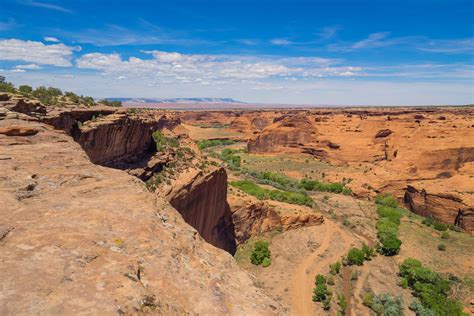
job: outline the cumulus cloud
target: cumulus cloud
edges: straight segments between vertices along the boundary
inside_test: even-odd
[[[13,61],[21,61],[46,65],[52,65],[62,67],[67,67],[72,66],[71,59],[74,51],[80,50],[80,47],[73,47],[62,44],[57,44],[47,45],[41,42],[33,41],[27,41],[15,39],[5,39],[0,41],[0,60]]]
[[[188,83],[193,82],[205,85],[250,80],[263,80],[275,78],[296,77],[303,78],[333,76],[347,76],[347,71],[353,72],[354,76],[363,69],[355,67],[337,66],[340,60],[315,57],[258,57],[231,55],[214,55],[184,54],[173,52],[155,51],[142,51],[151,55],[152,59],[143,59],[135,57],[124,59],[118,54],[89,53],[82,56],[76,61],[77,67],[81,68],[96,69],[106,75],[111,75],[118,77],[122,75],[128,78],[132,76],[158,80],[162,82],[175,82]]]

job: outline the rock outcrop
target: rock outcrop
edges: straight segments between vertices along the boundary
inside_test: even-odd
[[[177,182],[174,189],[168,194],[168,198],[172,206],[181,213],[185,221],[196,229],[204,239],[215,246],[225,250],[232,254],[236,252],[236,246],[234,232],[234,226],[230,209],[227,200],[227,175],[224,168],[217,168],[207,173],[199,172],[193,177],[180,185]]]
[[[407,186],[405,193],[404,200],[410,210],[422,216],[431,217],[441,222],[448,224],[452,224],[457,226],[472,234],[474,233],[474,208],[468,206],[463,203],[461,198],[452,194],[442,193],[429,193],[422,189],[420,190],[412,186]]]
[[[15,119],[0,119],[0,129],[11,126],[39,130],[34,136],[7,136],[0,133],[0,199],[2,203],[0,210],[0,279],[1,283],[0,314],[94,314],[101,315],[153,313],[158,314],[187,314],[218,315],[225,314],[258,315],[282,314],[280,306],[254,286],[252,278],[240,269],[229,254],[206,243],[165,200],[149,192],[141,181],[125,172],[92,164],[84,150],[66,134],[40,122]],[[201,189],[214,187],[215,194],[208,194],[209,199],[222,193],[223,189],[206,185]],[[217,171],[219,184],[226,176]],[[99,160],[107,155],[98,154]],[[117,126],[116,135],[121,135]]]
[[[232,217],[235,229],[235,235],[237,243],[240,244],[246,241],[252,236],[256,236],[277,229],[284,231],[292,229],[296,229],[301,227],[319,225],[324,223],[324,217],[320,214],[312,213],[285,215],[280,215],[274,208],[264,201],[259,201],[252,197],[244,198],[232,198],[231,203]]]
[[[156,152],[156,147],[152,137],[153,132],[165,128],[172,128],[179,124],[179,120],[171,119],[165,115],[158,117],[151,115],[129,115],[124,113],[122,114],[113,114],[87,122],[80,127],[73,135],[74,139],[81,145],[88,155],[93,163],[104,165],[110,165],[122,161],[128,161],[132,162],[137,161],[150,153]]]
[[[253,153],[276,152],[280,151],[282,147],[287,149],[292,147],[299,151],[305,145],[316,141],[317,128],[305,115],[299,114],[297,115],[286,115],[280,118],[275,119],[276,122],[264,128],[258,136],[248,142],[248,148],[249,152]]]

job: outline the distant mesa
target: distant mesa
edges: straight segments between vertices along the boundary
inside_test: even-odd
[[[215,103],[219,104],[226,103],[233,104],[238,103],[242,104],[246,102],[237,101],[231,98],[106,98],[107,100],[112,101],[120,101],[124,103],[142,103],[146,104],[153,103],[163,104],[176,103],[206,103],[204,104]]]

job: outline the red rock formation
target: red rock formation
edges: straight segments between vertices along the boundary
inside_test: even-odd
[[[171,119],[165,115],[158,118],[142,115],[112,114],[96,120],[87,122],[73,135],[76,141],[81,144],[93,163],[108,165],[122,160],[131,161],[135,161],[139,160],[151,152],[156,151],[152,135],[154,131],[165,128],[172,128],[179,123],[179,120]]]
[[[268,126],[255,138],[248,142],[248,149],[250,153],[278,152],[281,147],[290,148],[300,148],[309,143],[315,142],[317,130],[314,124],[304,115],[285,115],[285,116],[274,120],[277,122]]]
[[[455,196],[452,194],[434,194],[426,192],[424,189],[419,190],[412,186],[407,186],[405,193],[404,200],[405,202],[412,211],[422,216],[428,217],[429,216],[441,222],[448,224],[453,224],[458,226],[470,233],[474,233],[474,208],[465,205],[460,197]]]
[[[257,315],[283,314],[279,304],[265,295],[253,282],[250,276],[240,269],[229,254],[206,243],[165,200],[149,192],[142,182],[122,171],[93,165],[80,145],[65,133],[42,123],[13,118],[7,113],[0,121],[0,128],[11,126],[38,130],[38,134],[27,136],[8,136],[0,134],[1,167],[0,172],[0,251],[0,282],[2,288],[0,298],[0,315],[96,314],[100,315],[153,313],[167,315],[185,314],[216,315],[230,314]],[[220,175],[220,182],[226,176]]]
[[[206,174],[199,172],[193,178],[181,185],[177,185],[168,196],[171,205],[180,212],[186,222],[195,228],[204,239],[215,246],[225,250],[232,254],[236,252],[236,246],[234,232],[234,225],[232,221],[232,215],[227,200],[227,175],[224,168],[218,168]]]
[[[235,235],[237,243],[241,244],[251,237],[270,231],[281,225],[281,219],[277,212],[265,202],[257,201],[253,203],[242,199],[237,199],[231,207],[233,220],[235,229]]]
[[[321,225],[324,221],[324,217],[320,214],[314,214],[284,215],[280,216],[273,207],[266,202],[259,201],[251,197],[243,198],[234,198],[231,201],[232,216],[235,229],[235,236],[238,244],[242,243],[251,237],[280,228],[283,230],[288,230],[308,226]]]

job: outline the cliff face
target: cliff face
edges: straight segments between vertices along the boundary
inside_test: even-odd
[[[180,120],[171,119],[165,115],[159,117],[140,115],[112,114],[96,120],[97,121],[89,121],[74,132],[73,136],[77,142],[81,145],[88,155],[93,163],[105,165],[113,164],[118,161],[137,161],[148,154],[156,151],[155,144],[152,137],[153,132],[165,128],[172,128],[178,124]]]
[[[248,274],[240,269],[229,254],[206,243],[165,200],[149,192],[142,182],[122,171],[92,164],[81,146],[65,133],[31,119],[24,120],[4,112],[0,117],[0,127],[5,133],[0,135],[0,199],[2,203],[0,210],[0,281],[3,289],[0,298],[0,314],[98,314],[102,315],[151,313],[168,315],[185,314],[219,315],[224,314],[259,315],[282,314],[280,306],[257,288]],[[225,191],[215,185],[225,180],[225,174],[218,170],[215,181],[204,177],[203,181],[213,185],[202,186],[200,190],[211,190],[204,199],[226,201],[219,198]],[[23,136],[9,132],[14,129],[36,131]]]
[[[236,246],[234,232],[234,226],[229,206],[227,202],[227,175],[225,169],[219,168],[205,174],[199,172],[192,178],[177,186],[168,196],[171,205],[180,212],[186,222],[195,228],[205,240],[215,246],[225,250],[232,254],[236,252]]]
[[[424,190],[419,190],[412,186],[408,186],[405,192],[404,200],[412,211],[422,216],[430,216],[439,221],[448,224],[453,224],[458,226],[472,234],[474,233],[474,208],[468,206],[463,203],[461,198],[448,194],[436,194],[428,193]]]
[[[258,136],[248,142],[248,150],[253,153],[278,152],[283,148],[297,148],[301,147],[305,144],[311,143],[316,141],[316,136],[317,130],[314,124],[304,115],[292,115],[275,119],[276,122],[264,128]]]

